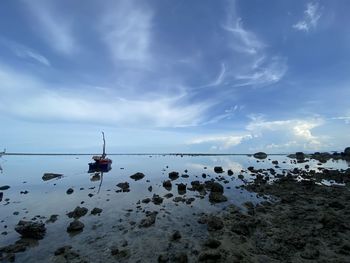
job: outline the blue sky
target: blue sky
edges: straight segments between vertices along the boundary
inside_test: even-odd
[[[18,1],[1,1],[0,9],[0,147],[6,147],[8,151],[37,152],[89,152],[100,149],[100,130],[106,131],[109,152],[254,152],[260,150],[272,153],[323,150],[340,150],[349,145],[350,123],[350,51],[349,2],[345,0],[331,1],[262,1],[160,0],[138,1],[129,0],[107,1]]]

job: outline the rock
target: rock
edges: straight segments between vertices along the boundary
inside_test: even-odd
[[[171,193],[167,193],[169,194],[165,194],[164,197],[168,199],[169,198],[173,197],[173,194]]]
[[[152,192],[153,189],[152,186],[149,186],[148,189],[149,192]]]
[[[74,210],[66,214],[70,218],[79,218],[86,215],[88,211],[88,209],[84,207],[77,206]]]
[[[66,192],[69,196],[71,194],[75,191],[71,188],[69,188]]]
[[[83,230],[85,225],[82,222],[78,220],[73,220],[75,221],[71,222],[67,228],[67,232],[78,232]]]
[[[301,252],[300,256],[305,259],[310,259],[308,260],[317,259],[319,256],[319,252],[318,250],[314,248],[309,245],[305,247],[304,251]]]
[[[11,187],[7,185],[4,186],[1,186],[0,189],[1,191],[6,190],[7,190]]]
[[[177,230],[172,234],[171,239],[171,240],[175,241],[181,239],[182,236],[181,235],[179,231]]]
[[[63,175],[64,174],[49,173],[44,173],[43,177],[42,175],[42,180],[46,181],[57,178],[61,178]]]
[[[276,160],[275,160],[271,162],[273,163],[271,164],[278,165],[278,161]]]
[[[178,191],[186,191],[186,185],[182,183],[178,184]]]
[[[50,218],[45,222],[48,223],[53,223],[57,221],[58,217],[58,215],[54,214],[55,215],[51,215]]]
[[[252,155],[257,159],[263,159],[267,158],[267,154],[263,152],[258,152]]]
[[[210,192],[209,197],[209,201],[213,203],[227,202],[226,201],[228,200],[226,196],[221,193],[217,192]]]
[[[344,149],[344,153],[346,156],[350,156],[350,147],[348,147]]]
[[[211,192],[223,193],[224,191],[224,187],[219,183],[216,182],[212,183],[210,188]]]
[[[128,182],[123,182],[125,183],[119,183],[118,182],[117,187],[122,188],[120,189],[124,192],[128,192],[130,191],[129,187],[130,187]]]
[[[134,174],[129,177],[133,179],[136,181],[140,180],[146,176],[142,173],[138,172]]]
[[[91,210],[91,214],[94,215],[101,214],[103,210],[103,209],[95,207],[95,208]]]
[[[46,231],[46,228],[44,223],[40,222],[36,222],[20,220],[15,228],[15,231],[22,235],[23,237],[37,239],[43,239],[45,235]]]
[[[169,177],[171,180],[175,180],[179,177],[179,173],[174,171],[169,173]]]
[[[182,263],[186,263],[188,262],[188,258],[186,253],[183,253],[181,252],[175,255],[174,256],[172,263],[173,262]]]
[[[232,170],[228,170],[227,173],[230,177],[231,176],[234,174]]]
[[[304,160],[305,158],[305,156],[303,152],[296,152],[295,156],[297,160]]]
[[[157,212],[155,211],[150,213],[143,219],[142,219],[139,225],[140,228],[144,228],[152,226],[155,222],[156,220]]]
[[[64,246],[62,247],[61,247],[57,249],[56,250],[54,253],[55,256],[58,256],[64,254],[73,247],[71,246]]]
[[[214,172],[217,173],[223,173],[224,172],[222,167],[218,166],[215,166],[214,168]]]
[[[3,197],[3,193],[1,191],[0,193],[0,203],[2,201]]]
[[[170,180],[167,180],[163,182],[163,186],[166,190],[170,191],[172,187],[172,184]]]
[[[185,200],[183,197],[180,196],[176,197],[172,200],[177,203],[178,202],[184,202]]]
[[[209,231],[213,231],[222,229],[224,227],[224,223],[223,222],[219,217],[215,216],[209,216],[211,217],[207,218],[207,226]]]
[[[155,205],[159,205],[163,202],[163,198],[158,195],[154,194],[152,200],[152,201]]]
[[[200,261],[202,261],[215,262],[221,259],[221,254],[218,252],[205,252],[201,254],[200,253],[199,260]]]
[[[221,242],[215,239],[208,239],[204,244],[204,246],[214,249],[218,248],[221,244]]]
[[[162,254],[158,256],[158,263],[164,263],[169,262],[169,257],[167,255],[163,254]]]

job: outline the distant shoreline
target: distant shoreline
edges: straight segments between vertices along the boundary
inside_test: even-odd
[[[250,153],[217,153],[219,154],[211,153],[110,153],[109,156],[128,156],[126,155],[135,156],[148,156],[152,155],[152,156],[156,155],[161,156],[159,155],[170,156],[241,156],[254,155]],[[5,153],[1,155],[6,156],[57,156],[84,156],[99,155],[102,153],[19,153],[13,152],[15,153]],[[281,156],[290,154],[288,153],[275,153],[273,154],[269,154],[267,155],[276,156]]]

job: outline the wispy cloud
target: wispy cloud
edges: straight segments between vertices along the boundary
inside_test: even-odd
[[[212,105],[208,102],[196,103],[190,104],[186,102],[186,94],[170,97],[159,95],[137,99],[133,98],[121,97],[114,92],[110,94],[103,94],[100,89],[81,90],[78,86],[73,89],[63,88],[54,83],[47,83],[34,77],[14,72],[7,68],[0,66],[0,92],[4,95],[0,97],[0,112],[5,115],[35,121],[56,122],[54,121],[76,122],[96,124],[108,124],[118,127],[149,127],[153,128],[162,127],[177,127],[194,126],[199,124],[204,120],[205,112]],[[25,87],[22,83],[26,83]],[[26,96],[22,96],[25,92]]]
[[[56,13],[54,8],[52,5],[53,3],[49,1],[25,1],[27,4],[32,15],[32,20],[38,22],[32,24],[34,29],[39,29],[37,33],[40,37],[46,41],[51,47],[62,54],[69,55],[76,51],[77,45],[72,27],[72,23],[70,23],[68,18],[61,14]]]
[[[139,2],[122,0],[123,1],[116,1],[114,5],[108,6],[108,9],[104,15],[102,20],[100,29],[103,35],[103,39],[109,48],[117,64],[121,61],[127,62],[142,63],[151,60],[150,48],[152,23],[153,13],[151,9]]]
[[[0,44],[2,44],[12,51],[19,58],[31,61],[34,61],[38,63],[42,64],[46,66],[51,66],[51,64],[49,60],[43,55],[33,49],[30,48],[26,46],[10,40],[4,38],[0,38]]]
[[[294,29],[307,32],[311,29],[317,28],[316,27],[320,18],[322,14],[321,9],[318,3],[314,2],[309,2],[311,3],[308,3],[304,12],[304,15],[302,19],[295,24],[293,26]]]

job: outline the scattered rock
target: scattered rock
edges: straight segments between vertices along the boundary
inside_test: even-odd
[[[0,189],[1,191],[6,190],[7,190],[11,187],[7,185],[4,186],[1,186]]]
[[[123,182],[125,183],[119,183],[118,182],[117,187],[122,188],[120,189],[124,192],[129,192],[130,190],[129,186],[130,188],[130,186],[128,182]]]
[[[67,228],[67,232],[78,232],[83,230],[85,226],[82,222],[78,220],[73,220],[75,221],[71,222]]]
[[[208,239],[204,244],[204,246],[214,249],[218,248],[221,244],[221,242],[215,239]]]
[[[220,166],[215,166],[214,168],[214,172],[217,173],[223,173],[224,172],[222,167]]]
[[[155,205],[159,205],[163,202],[163,198],[158,195],[154,194],[152,200],[152,201]]]
[[[77,206],[74,210],[66,214],[70,218],[79,218],[86,215],[88,211],[88,209],[84,207]]]
[[[346,156],[350,156],[350,147],[348,147],[344,149],[344,153]]]
[[[42,175],[42,180],[46,181],[51,180],[56,178],[60,178],[64,175],[63,174],[49,173],[44,173],[43,177]]]
[[[228,200],[226,196],[221,193],[217,192],[210,192],[209,197],[209,201],[213,203],[227,202],[226,201]]]
[[[151,200],[150,198],[146,198],[142,200],[142,203],[146,203],[146,204],[152,201]]]
[[[252,155],[257,159],[266,159],[267,158],[267,154],[263,152],[258,152]]]
[[[129,177],[133,179],[136,181],[140,180],[146,176],[142,173],[138,172],[134,174]]]
[[[163,182],[163,186],[166,190],[170,191],[172,187],[172,184],[170,180],[167,180]]]
[[[139,225],[140,228],[144,228],[152,226],[155,222],[156,220],[157,212],[155,211],[153,212],[148,213],[144,219],[142,219]]]
[[[46,220],[46,223],[53,223],[57,221],[58,219],[58,215],[54,214],[53,216],[52,214],[48,220]]]
[[[66,192],[69,196],[71,194],[75,191],[71,188],[69,188]]]
[[[95,209],[94,207],[91,211],[91,214],[94,215],[101,214],[103,210],[103,209],[95,207]]]
[[[22,237],[37,239],[43,239],[45,235],[46,231],[46,228],[44,223],[40,222],[36,222],[20,220],[15,228],[15,231],[22,235]]]
[[[213,231],[222,229],[224,227],[224,223],[223,222],[220,218],[221,217],[213,216],[209,216],[211,217],[207,218],[207,226],[209,231]]]
[[[171,240],[174,241],[181,239],[181,237],[182,237],[180,232],[177,230],[171,235]]]
[[[169,198],[173,197],[173,194],[172,193],[168,193],[163,196],[168,199]]]
[[[1,191],[0,193],[0,203],[2,201],[3,197],[3,193]]]
[[[201,254],[200,253],[199,260],[200,261],[216,262],[221,259],[221,254],[218,252],[205,252]]]
[[[152,186],[149,186],[148,189],[149,192],[152,192],[153,189]]]
[[[179,173],[174,171],[169,173],[169,177],[171,180],[175,180],[179,178]]]
[[[234,174],[232,170],[228,170],[227,173],[230,177],[231,176]]]

